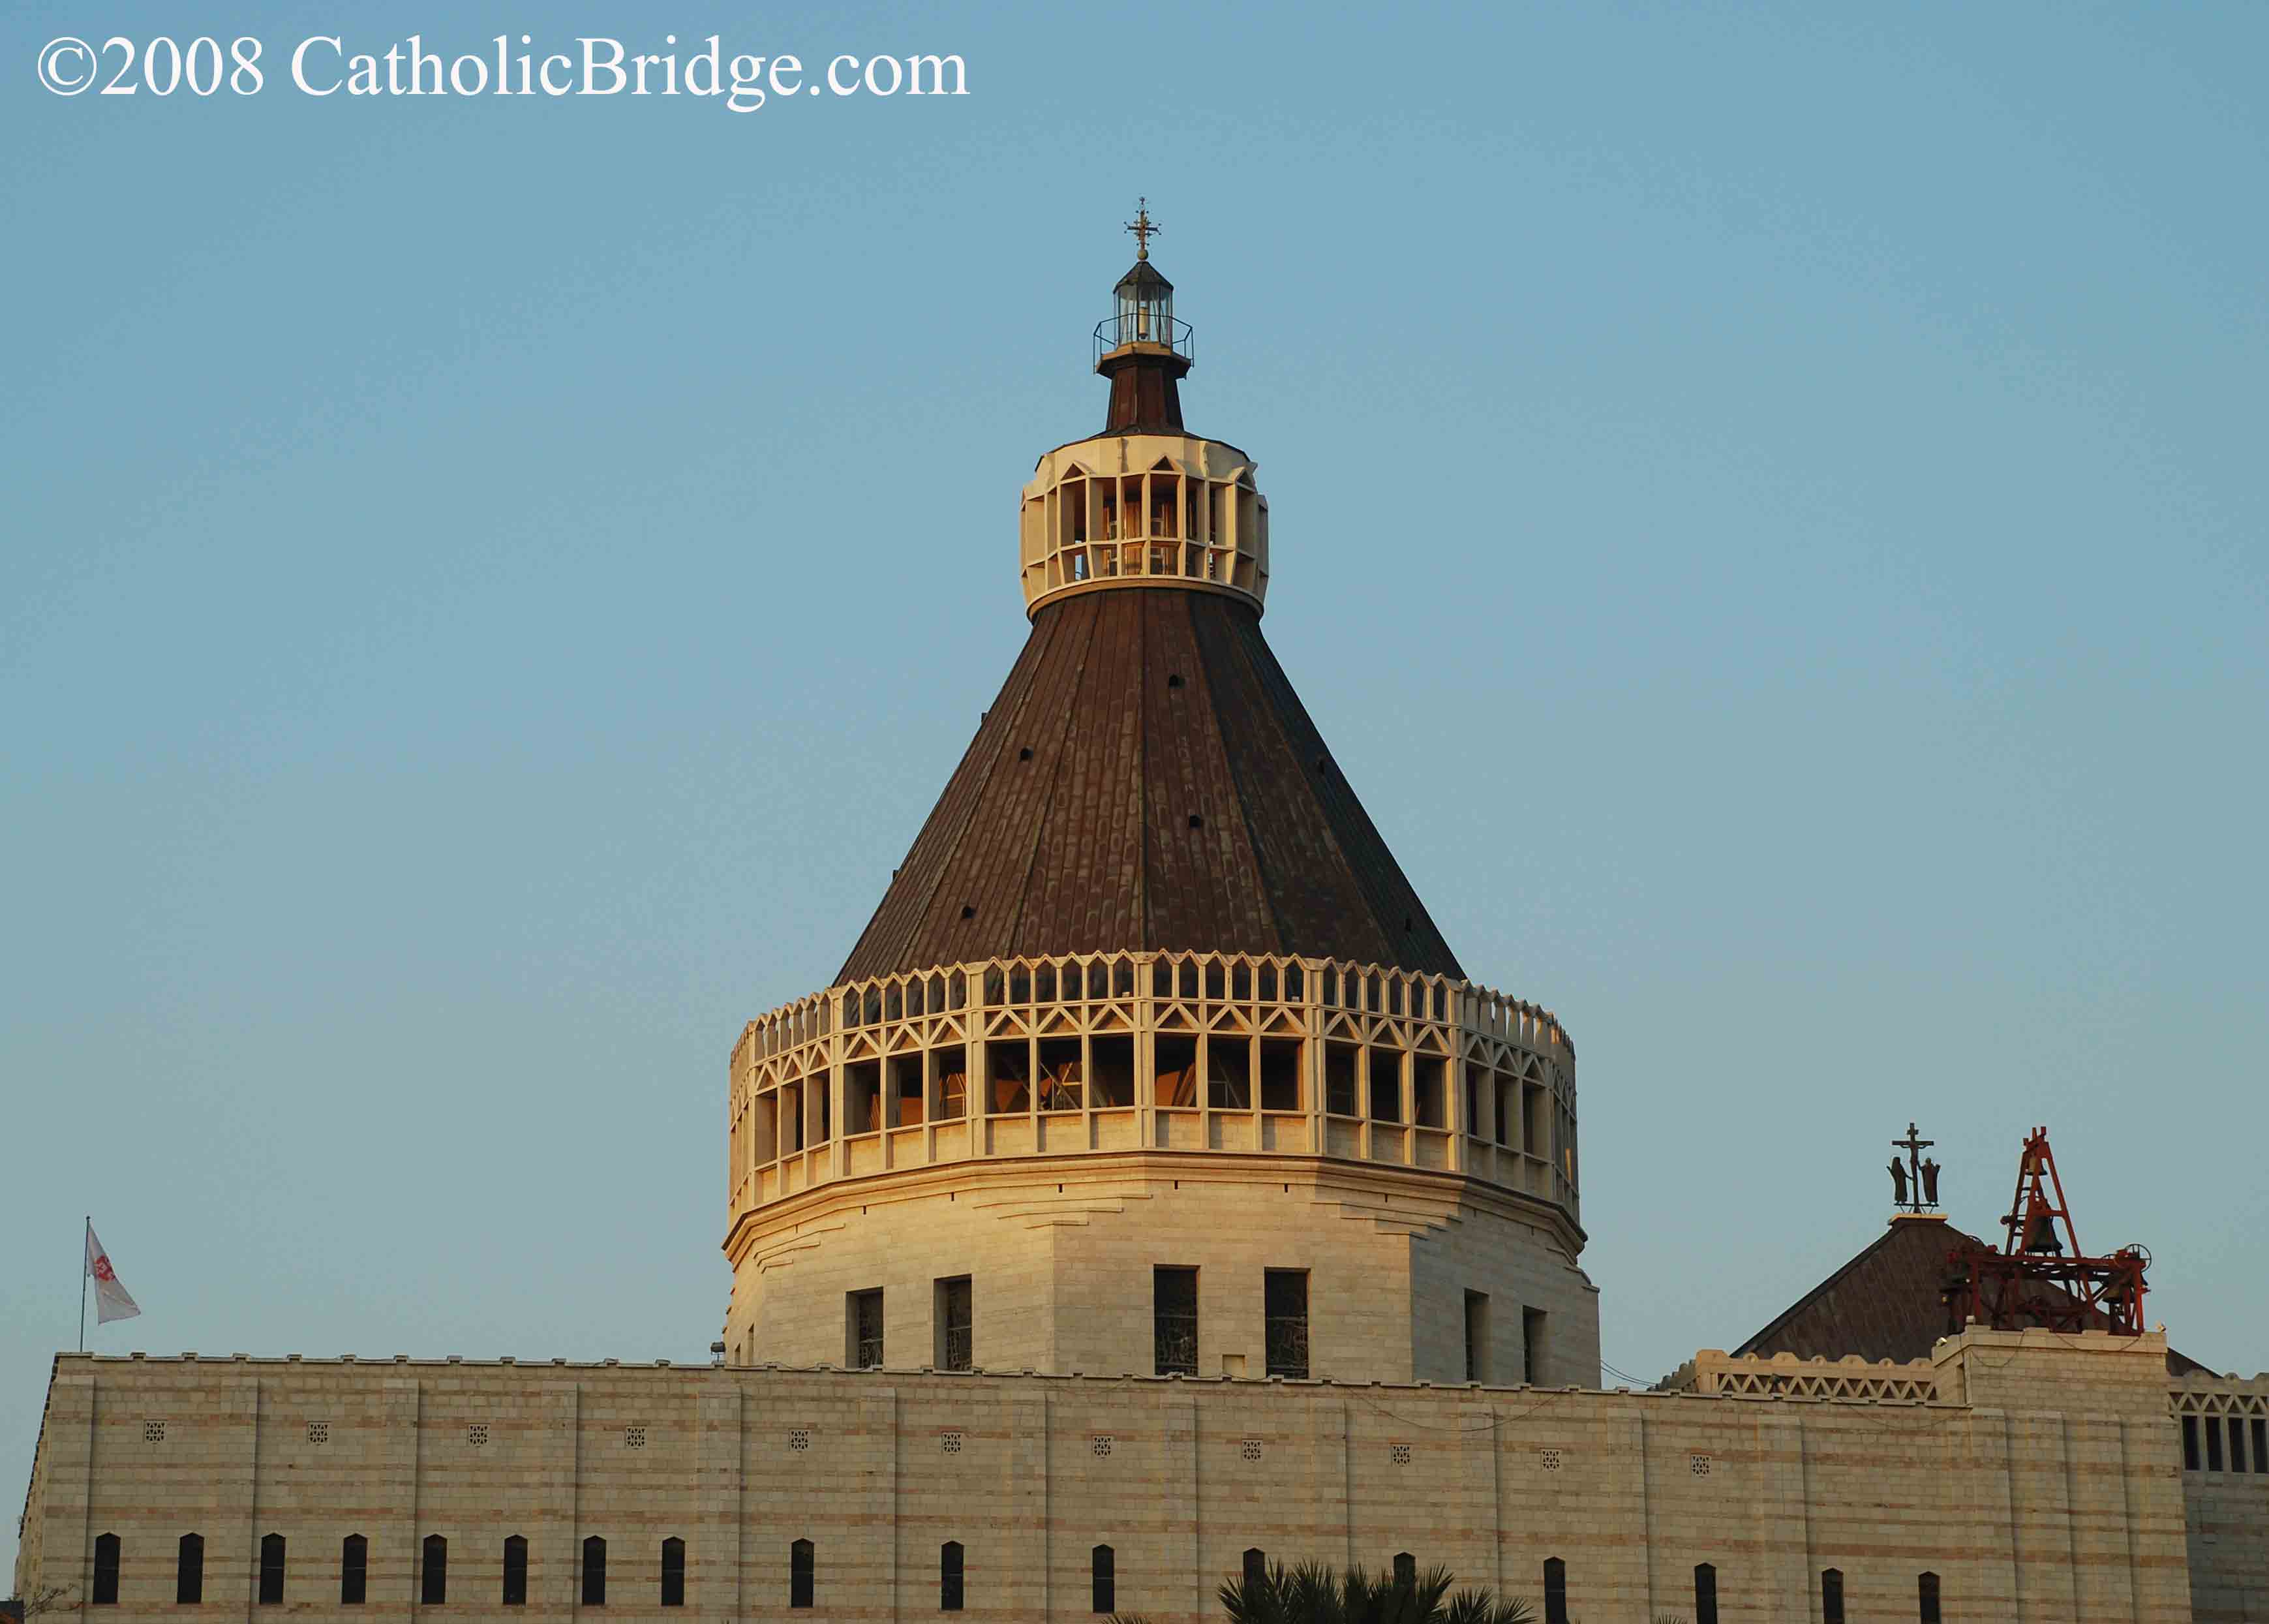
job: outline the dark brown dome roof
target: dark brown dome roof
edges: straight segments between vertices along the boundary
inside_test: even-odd
[[[1191,949],[1334,957],[1462,976],[1457,960],[1337,767],[1261,634],[1256,612],[1242,600],[1198,590],[1120,587],[1044,604],[1002,689],[836,981],[995,957],[1119,950]]]

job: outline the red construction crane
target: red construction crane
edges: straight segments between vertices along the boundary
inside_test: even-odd
[[[1945,1293],[1951,1332],[1971,1324],[2003,1331],[2037,1327],[2069,1332],[2102,1329],[2120,1335],[2140,1334],[2148,1253],[2140,1246],[2126,1246],[2109,1257],[2087,1257],[2080,1247],[2044,1127],[2036,1127],[2022,1149],[2012,1209],[2001,1221],[2007,1234],[2003,1250],[1984,1245],[1957,1249],[1947,1255],[1952,1274]]]

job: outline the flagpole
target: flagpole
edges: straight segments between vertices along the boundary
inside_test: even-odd
[[[78,1352],[85,1352],[84,1324],[87,1271],[85,1262],[85,1244],[87,1237],[91,1235],[91,1214],[85,1217],[82,1244],[81,1296],[79,1309]]]

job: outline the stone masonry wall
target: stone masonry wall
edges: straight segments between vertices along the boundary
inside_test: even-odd
[[[607,1540],[609,1619],[772,1618],[787,1614],[791,1542],[814,1543],[816,1619],[883,1620],[935,1613],[942,1542],[965,1547],[967,1612],[979,1620],[1089,1619],[1093,1547],[1113,1549],[1119,1609],[1167,1620],[1218,1617],[1211,1592],[1253,1547],[1274,1559],[1387,1564],[1400,1552],[1541,1603],[1544,1561],[1565,1562],[1570,1615],[1588,1624],[1648,1624],[1664,1612],[1692,1617],[1695,1564],[1714,1565],[1721,1620],[1816,1620],[1822,1568],[1841,1569],[1851,1620],[1914,1618],[1918,1574],[1940,1576],[1946,1620],[2178,1620],[2190,1616],[2182,1493],[2162,1374],[2127,1400],[2101,1379],[2085,1412],[1567,1390],[647,1367],[63,1357],[58,1358],[18,1583],[63,1583],[84,1598],[99,1533],[122,1538],[120,1620],[181,1613],[569,1618],[581,1612],[580,1541]],[[1977,1333],[1940,1347],[1949,1379],[1985,1358],[2045,1381],[2059,1353]],[[351,1532],[370,1541],[369,1600],[358,1610],[338,1605],[339,1545]],[[178,1539],[193,1531],[206,1540],[204,1605],[174,1606]],[[285,1604],[255,1604],[259,1540],[273,1531],[289,1541]],[[514,1532],[530,1546],[528,1605],[500,1606],[500,1550]],[[448,1539],[448,1592],[441,1609],[418,1602],[421,1541]],[[661,1542],[687,1543],[686,1608],[659,1605]]]

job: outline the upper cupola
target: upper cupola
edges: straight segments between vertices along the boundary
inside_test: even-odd
[[[1126,227],[1137,237],[1137,260],[1114,287],[1114,313],[1097,326],[1095,335],[1096,370],[1112,381],[1105,431],[1109,434],[1184,432],[1178,386],[1193,364],[1190,325],[1173,315],[1173,285],[1149,260],[1148,241],[1162,229],[1147,214],[1147,198],[1140,200],[1136,219]]]
[[[1253,462],[1233,445],[1190,434],[1184,425],[1178,385],[1192,367],[1191,326],[1173,315],[1173,285],[1150,262],[1147,245],[1160,229],[1148,214],[1146,198],[1127,229],[1137,237],[1137,259],[1113,288],[1114,309],[1094,330],[1095,369],[1111,382],[1105,424],[1098,434],[1046,453],[1023,492],[1019,565],[1028,614],[1060,598],[1112,588],[1160,588],[1220,593],[1261,609],[1268,578],[1268,504],[1258,490]]]

